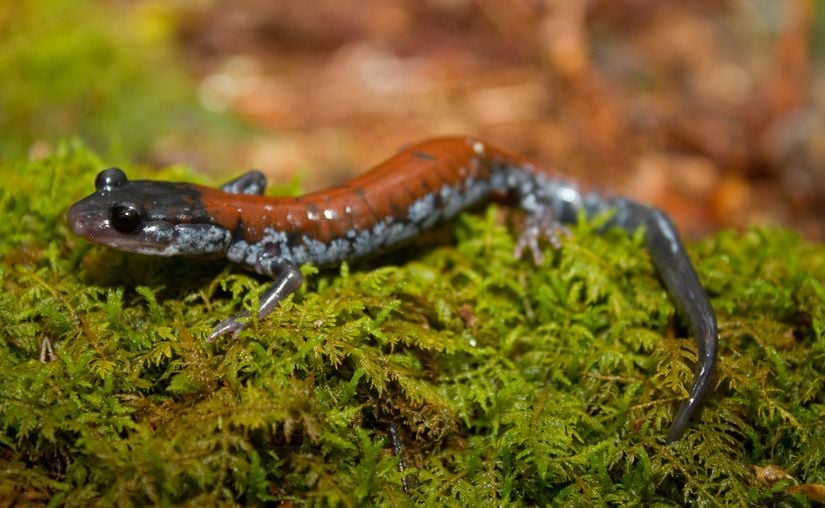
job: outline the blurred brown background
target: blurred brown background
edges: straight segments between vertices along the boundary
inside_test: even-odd
[[[242,158],[284,181],[298,168],[308,168],[307,187],[319,188],[364,170],[407,143],[432,135],[463,133],[478,135],[598,186],[608,187],[667,209],[691,237],[725,226],[771,221],[791,225],[813,239],[825,236],[825,85],[821,69],[813,69],[815,44],[814,16],[823,16],[823,7],[804,0],[777,2],[613,0],[590,1],[492,0],[324,0],[309,2],[253,0],[220,0],[188,9],[178,35],[192,71],[200,77],[200,98],[206,107],[235,111],[267,132],[244,149]]]
[[[182,125],[157,120],[156,133],[141,160],[157,165],[183,162],[222,177],[246,167],[261,167],[274,182],[286,183],[301,171],[305,190],[318,189],[360,173],[410,142],[441,134],[472,134],[526,155],[598,188],[609,188],[669,210],[689,238],[721,228],[767,222],[790,226],[812,239],[825,240],[825,100],[825,3],[812,0],[588,0],[316,0],[309,2],[281,0],[181,0],[174,2],[136,0],[105,3],[117,17],[138,21],[144,31],[164,33],[201,109],[241,118],[252,129],[208,140],[181,139]],[[157,80],[169,73],[159,65],[149,70]]]

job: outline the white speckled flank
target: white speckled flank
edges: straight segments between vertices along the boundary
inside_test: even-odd
[[[263,258],[299,265],[310,262],[319,266],[330,265],[346,260],[365,257],[391,248],[410,239],[440,220],[451,218],[462,210],[479,202],[489,195],[492,188],[489,182],[469,179],[460,187],[442,186],[437,193],[428,194],[413,202],[408,208],[404,217],[387,216],[366,230],[350,229],[342,236],[326,244],[306,234],[297,237],[269,228],[265,229],[264,237],[254,244],[237,238],[229,248],[227,254],[228,259],[262,273],[266,270],[258,265]]]
[[[420,222],[435,212],[436,200],[434,194],[429,194],[424,197],[414,202],[409,208],[407,216],[408,220],[412,222]]]
[[[532,215],[550,215],[574,221],[576,212],[583,205],[582,196],[573,184],[544,176],[519,167],[499,167],[493,169],[487,178],[482,180],[468,176],[460,186],[443,185],[438,191],[422,196],[411,204],[403,217],[389,215],[366,230],[348,229],[344,235],[329,242],[322,242],[307,234],[291,235],[267,228],[262,239],[254,244],[237,238],[228,249],[227,258],[264,274],[268,268],[260,266],[264,259],[274,262],[285,262],[297,265],[312,263],[319,266],[332,265],[345,260],[361,258],[384,251],[412,238],[441,220],[452,218],[463,210],[485,200],[491,192],[512,193],[520,207]],[[314,220],[338,220],[336,216],[317,213]],[[473,149],[478,153],[484,153],[484,145],[475,142]]]

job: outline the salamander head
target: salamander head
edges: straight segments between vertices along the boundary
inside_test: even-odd
[[[213,223],[201,204],[201,189],[194,185],[181,183],[148,181],[129,181],[119,168],[111,168],[98,173],[95,182],[95,192],[71,206],[67,213],[67,218],[75,234],[91,242],[124,251],[161,256],[184,255],[215,255],[224,253],[230,244],[231,234],[228,230]]]

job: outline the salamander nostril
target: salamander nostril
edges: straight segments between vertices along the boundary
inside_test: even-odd
[[[75,234],[84,238],[87,227],[87,223],[84,219],[84,215],[77,203],[69,208],[66,214],[66,218],[74,234]]]

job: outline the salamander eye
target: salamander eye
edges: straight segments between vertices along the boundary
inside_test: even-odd
[[[124,202],[114,205],[111,210],[111,225],[118,231],[126,234],[136,232],[141,223],[141,214],[137,206],[131,203]]]
[[[96,176],[95,183],[95,189],[98,191],[110,191],[118,187],[127,181],[127,178],[125,174],[121,169],[114,167],[102,171]]]

